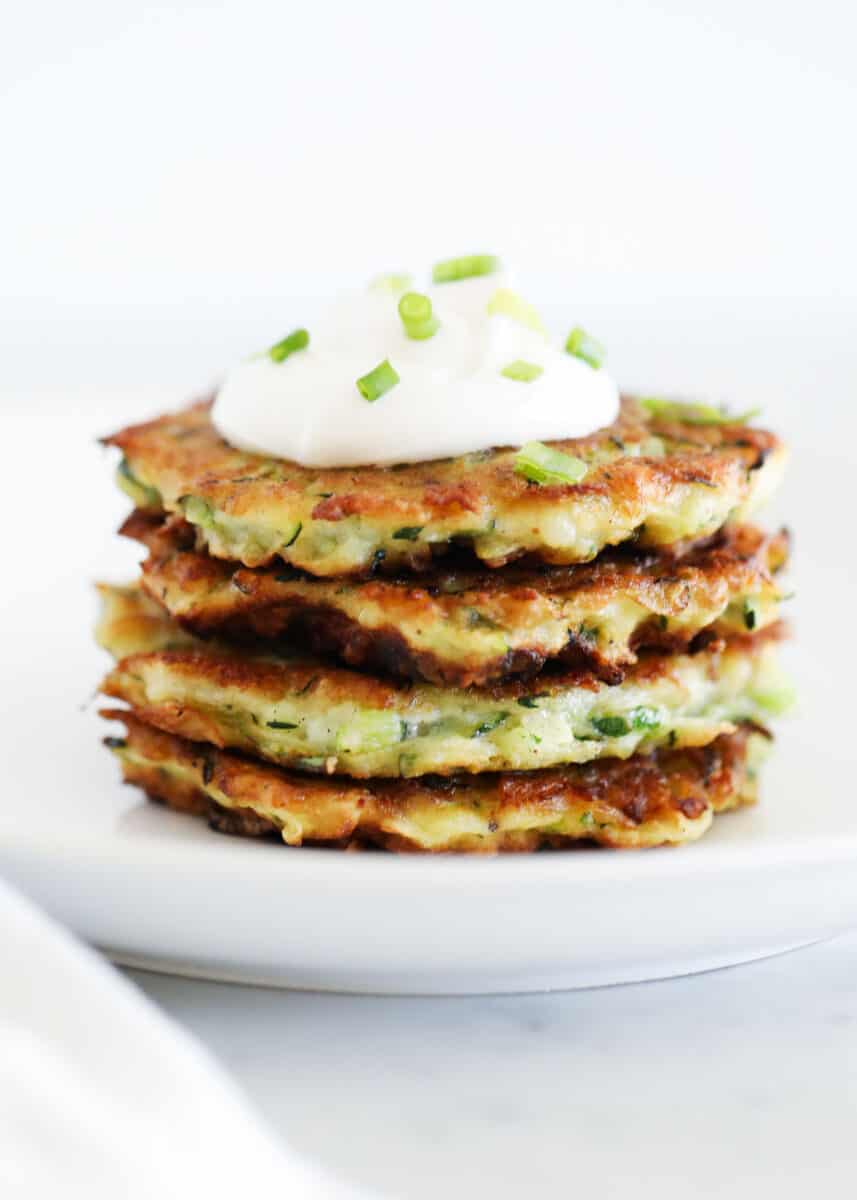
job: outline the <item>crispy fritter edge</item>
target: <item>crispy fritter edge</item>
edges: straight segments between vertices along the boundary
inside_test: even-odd
[[[397,851],[494,853],[591,843],[619,848],[637,848],[695,840],[709,828],[713,814],[756,801],[756,766],[767,731],[747,726],[704,747],[544,771],[434,780],[356,782],[352,780],[311,778],[156,730],[127,710],[105,709],[102,716],[125,723],[126,738],[106,737],[105,744],[119,755],[126,781],[142,787],[150,797],[178,810],[208,816],[214,829],[246,836],[277,835],[289,844],[315,843],[347,848],[370,844]]]
[[[319,654],[335,654],[348,665],[444,686],[482,686],[514,676],[534,677],[550,659],[590,666],[605,682],[620,683],[640,650],[657,649],[666,652],[700,649],[711,638],[731,632],[717,623],[690,628],[667,626],[670,618],[680,618],[690,603],[710,604],[714,588],[729,588],[724,604],[742,596],[766,597],[777,594],[772,573],[780,570],[788,556],[789,536],[785,529],[769,536],[748,525],[725,531],[703,546],[693,547],[679,557],[664,552],[631,558],[626,552],[607,553],[594,563],[561,568],[522,568],[513,565],[494,572],[441,569],[415,579],[383,578],[346,584],[349,601],[338,598],[343,589],[335,582],[302,576],[291,568],[244,568],[209,556],[196,549],[193,529],[180,518],[166,519],[135,510],[119,532],[144,544],[149,551],[140,584],[184,628],[199,636],[227,636],[253,641],[290,636]],[[433,623],[455,626],[461,613],[504,631],[514,643],[516,611],[528,616],[528,605],[539,604],[539,620],[530,637],[525,629],[514,644],[492,657],[465,651],[469,631],[461,629],[461,652],[456,657],[437,653],[407,637],[407,621],[419,621],[419,635]],[[614,597],[624,597],[650,611],[623,642],[610,637],[602,651],[596,637],[600,609]],[[569,591],[591,598],[591,611],[568,627],[557,609]],[[390,612],[385,624],[370,624],[355,619],[343,607],[365,595],[366,605]],[[547,645],[538,634],[547,625],[562,625],[566,642]]]
[[[122,430],[102,440],[123,450],[126,482],[139,505],[183,512],[193,520],[210,553],[221,558],[237,558],[250,567],[281,559],[317,575],[367,574],[379,566],[425,570],[435,554],[461,538],[492,568],[530,551],[555,564],[589,560],[605,546],[635,538],[643,544],[670,544],[688,536],[707,536],[753,496],[767,493],[787,455],[774,433],[739,425],[702,426],[654,418],[626,396],[616,423],[587,437],[551,443],[563,451],[593,459],[587,477],[578,484],[531,486],[514,472],[514,450],[501,448],[448,460],[391,467],[316,469],[235,450],[218,436],[209,418],[210,398],[182,411]],[[652,439],[681,448],[668,454],[647,454],[645,446]],[[643,453],[626,454],[629,445],[643,448]],[[610,521],[604,522],[604,504],[610,504]]]

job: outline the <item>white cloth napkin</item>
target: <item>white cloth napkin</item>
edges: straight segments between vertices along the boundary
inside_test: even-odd
[[[290,1200],[358,1200],[358,1192],[327,1177],[274,1139],[254,1116],[241,1096],[202,1048],[176,1028],[110,966],[75,941],[0,881],[0,1195],[5,1200],[163,1200],[170,1197],[241,1200],[245,1196],[286,1197]]]

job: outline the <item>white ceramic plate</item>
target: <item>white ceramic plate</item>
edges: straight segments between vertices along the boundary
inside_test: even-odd
[[[433,859],[297,850],[224,838],[197,821],[151,807],[117,782],[115,764],[99,746],[96,721],[80,717],[76,732],[45,747],[34,734],[30,746],[40,783],[40,811],[24,822],[8,791],[0,826],[0,865],[5,874],[54,914],[121,962],[184,973],[295,986],[382,992],[516,991],[610,983],[702,970],[758,957],[828,936],[857,919],[857,808],[843,802],[829,775],[821,784],[795,731],[782,741],[762,807],[723,819],[705,840],[693,847],[636,854],[591,851],[493,860]],[[807,830],[807,803],[823,829]]]
[[[857,922],[857,807],[854,802],[853,649],[837,641],[837,630],[853,627],[853,582],[848,558],[837,555],[846,527],[822,517],[849,511],[854,436],[833,451],[808,437],[779,508],[798,517],[797,609],[801,640],[791,659],[802,693],[802,711],[782,728],[758,809],[723,817],[700,843],[680,849],[617,853],[594,850],[492,860],[352,855],[232,840],[210,832],[204,823],[160,810],[117,782],[118,767],[98,743],[104,731],[91,709],[80,710],[107,663],[89,640],[94,611],[87,580],[111,562],[120,578],[112,532],[124,508],[109,488],[109,464],[81,439],[75,413],[51,418],[53,456],[39,478],[75,470],[81,485],[75,510],[58,515],[48,495],[12,534],[13,561],[25,563],[4,598],[4,699],[4,798],[0,810],[0,870],[61,920],[122,962],[195,975],[295,986],[382,992],[478,992],[570,987],[652,978],[737,963],[827,937]],[[47,552],[32,531],[60,515],[73,535]],[[31,413],[18,415],[21,436],[36,437]],[[128,546],[122,551],[128,570],[135,555]]]

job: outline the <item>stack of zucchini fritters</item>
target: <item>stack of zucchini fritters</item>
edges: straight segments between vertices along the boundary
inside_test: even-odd
[[[122,530],[149,548],[137,586],[104,588],[99,639],[117,661],[102,690],[129,707],[104,713],[125,723],[126,736],[108,738],[127,780],[176,809],[207,815],[214,828],[247,835],[279,835],[287,842],[419,851],[524,851],[586,842],[632,848],[690,841],[707,830],[715,813],[753,802],[767,718],[782,708],[786,693],[773,658],[781,635],[777,573],[787,560],[787,540],[744,523],[779,480],[786,452],[775,436],[698,406],[626,399],[615,424],[588,437],[553,445],[588,464],[579,483],[533,482],[516,473],[514,448],[401,467],[316,469],[238,451],[217,436],[207,401],[107,438],[124,453],[119,479],[136,506]]]

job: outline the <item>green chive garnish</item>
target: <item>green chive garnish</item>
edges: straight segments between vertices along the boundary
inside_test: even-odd
[[[759,408],[751,409],[739,414],[730,414],[723,409],[708,404],[674,401],[657,397],[644,397],[639,400],[640,405],[652,416],[665,420],[674,421],[695,425],[736,425],[745,424],[761,413]]]
[[[361,395],[369,402],[373,402],[396,386],[400,381],[400,377],[388,360],[384,360],[371,371],[356,381],[356,385]]]
[[[439,323],[433,312],[432,303],[429,297],[415,292],[406,292],[401,298],[398,305],[398,311],[406,333],[409,338],[416,340],[424,340],[433,336],[439,328]]]
[[[515,459],[515,473],[536,484],[577,484],[587,473],[587,464],[578,458],[558,451],[540,442],[531,442],[524,445],[518,452]]]
[[[566,352],[586,362],[595,369],[600,369],[606,357],[606,352],[603,346],[580,327],[575,327],[569,334],[565,344]]]
[[[280,363],[297,351],[304,349],[309,345],[309,335],[307,329],[297,329],[277,343],[270,347],[268,354],[273,362]]]
[[[369,284],[370,290],[389,292],[397,295],[408,290],[412,282],[412,275],[405,273],[393,273],[378,276]]]
[[[433,268],[432,277],[434,283],[442,283],[453,282],[473,277],[490,275],[496,272],[500,267],[499,259],[492,255],[481,254],[458,257],[436,263]]]
[[[510,714],[504,710],[500,712],[491,714],[489,717],[475,728],[471,736],[476,737],[480,737],[487,733],[492,732],[506,722]]]
[[[543,367],[537,364],[531,363],[524,360],[516,360],[501,369],[501,374],[505,377],[515,381],[524,382],[531,382],[538,378],[543,372]]]
[[[658,728],[660,724],[660,718],[657,710],[648,706],[638,706],[631,711],[630,716],[632,728],[637,731],[653,730]]]
[[[601,734],[605,737],[612,738],[625,736],[629,731],[629,725],[624,717],[616,715],[606,715],[602,716],[595,716],[590,719],[591,725]]]
[[[544,334],[545,330],[541,317],[535,307],[509,288],[498,288],[488,302],[486,311],[490,315],[498,314],[507,316],[519,323],[537,332]]]
[[[743,617],[745,628],[749,631],[753,631],[759,623],[761,612],[761,607],[757,600],[751,597],[747,597],[744,601],[743,608]]]

